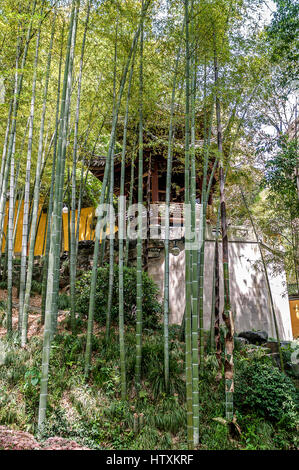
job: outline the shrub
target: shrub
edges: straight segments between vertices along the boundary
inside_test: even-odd
[[[144,271],[142,274],[143,286],[143,324],[145,328],[156,328],[159,320],[159,315],[161,311],[161,306],[157,300],[158,294],[158,288],[154,282]],[[132,267],[124,267],[124,307],[125,323],[130,324],[135,323],[136,317],[136,268]],[[107,265],[98,269],[96,293],[95,298],[95,320],[101,324],[105,324],[109,281],[109,266]],[[91,274],[90,270],[81,276],[76,285],[76,304],[77,312],[83,316],[88,316],[88,311],[90,290]],[[112,321],[117,320],[119,307],[118,296],[119,275],[118,266],[115,264],[114,271],[113,300],[111,314]]]
[[[276,422],[280,422],[290,427],[292,427],[298,424],[298,393],[291,379],[270,364],[261,363],[256,361],[252,362],[240,361],[236,374],[235,402],[238,409],[243,410],[252,410],[257,414]]]
[[[70,307],[70,296],[65,293],[61,293],[63,294],[59,294],[57,300],[57,306],[59,310],[68,310]]]

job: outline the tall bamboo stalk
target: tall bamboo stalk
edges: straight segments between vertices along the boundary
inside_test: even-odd
[[[51,63],[53,42],[54,38],[56,14],[55,15],[53,21],[48,55],[45,82],[43,96],[43,104],[40,128],[38,149],[35,180],[32,213],[31,229],[30,238],[29,253],[25,295],[24,300],[24,304],[22,316],[22,329],[21,343],[24,348],[27,341],[28,317],[29,305],[32,281],[34,258],[34,252],[37,230],[39,203],[39,195],[40,189],[43,158],[43,150],[44,130],[46,110]]]
[[[30,190],[31,164],[33,140],[36,93],[37,75],[41,29],[41,18],[38,27],[36,42],[32,88],[32,92],[30,109],[27,156],[26,167],[25,188],[24,199],[23,218],[22,241],[21,259],[20,278],[19,303],[19,316],[20,322],[19,331],[22,332],[22,338],[21,343],[23,347],[25,343],[25,336],[27,336],[27,319],[28,307],[27,308],[25,319],[24,320],[23,315],[25,300],[26,275],[27,259],[27,255],[29,231],[29,224]],[[43,0],[41,8],[41,17],[42,15],[45,1]],[[28,305],[29,307],[29,299],[28,301]]]
[[[126,225],[126,215],[125,192],[125,161],[126,155],[127,133],[128,126],[129,106],[132,79],[135,55],[134,53],[131,67],[128,85],[126,108],[124,124],[124,128],[122,148],[121,163],[120,199],[119,200],[119,331],[120,353],[121,386],[121,396],[122,400],[126,400],[126,360],[125,341],[124,318],[124,241],[124,237]]]
[[[187,412],[187,436],[189,449],[193,448],[194,439],[193,416],[193,404],[192,361],[192,308],[191,299],[192,295],[191,276],[191,254],[189,249],[186,245],[185,250],[185,332],[186,354],[186,390]],[[189,16],[189,1],[185,0],[185,32],[186,54],[186,70],[185,74],[186,84],[185,111],[186,115],[185,120],[185,207],[188,208],[190,201],[190,56],[189,33],[189,27],[190,23]],[[185,233],[186,231],[186,224],[187,214],[185,210]]]
[[[0,247],[2,247],[2,240],[4,219],[7,191],[9,169],[10,167],[10,160],[13,149],[14,143],[14,136],[16,132],[16,125],[18,113],[20,98],[22,90],[23,82],[23,73],[26,63],[31,35],[34,16],[37,0],[34,0],[33,2],[31,14],[29,24],[27,29],[26,38],[21,65],[22,72],[18,75],[18,83],[17,88],[14,93],[13,102],[12,122],[10,132],[9,140],[7,150],[7,156],[6,161],[4,167],[4,172],[3,176],[0,200]],[[21,44],[20,38],[19,36],[17,40],[16,57],[16,64],[18,64]]]
[[[198,263],[198,248],[196,242],[196,233],[197,229],[196,224],[196,170],[195,147],[195,109],[196,87],[196,78],[197,78],[195,57],[192,57],[191,104],[191,136],[190,159],[191,172],[190,189],[191,228],[191,232],[193,239],[192,243],[194,246],[191,251],[190,255],[191,271],[191,283],[192,315],[191,323],[192,329],[192,383],[193,391],[192,395],[193,405],[193,440],[194,446],[197,446],[199,442],[199,394],[198,390],[199,380],[199,374],[198,333],[199,320],[198,313],[198,279],[197,275]],[[191,12],[192,10],[192,3],[191,5]]]
[[[55,179],[56,161],[57,153],[57,146],[59,127],[59,117],[60,99],[61,77],[62,65],[63,47],[63,43],[65,23],[63,22],[61,33],[60,57],[59,62],[58,77],[57,94],[56,109],[55,126],[55,130],[53,146],[53,155],[51,177],[50,193],[49,195],[47,227],[46,244],[45,252],[43,260],[43,267],[42,290],[42,323],[44,323],[45,313],[46,297],[47,287],[48,267],[50,244],[51,236],[50,238],[52,220],[53,204],[54,193]]]
[[[128,205],[126,206],[131,207],[132,205],[133,200],[134,184],[134,180],[135,162],[134,164],[135,156],[135,144],[134,144],[132,152],[131,162],[131,166],[129,192],[129,198]],[[126,235],[125,255],[125,260],[124,262],[126,267],[128,265],[129,249],[129,240],[127,234]]]
[[[113,296],[114,274],[114,218],[113,203],[114,181],[114,160],[115,140],[114,142],[111,157],[110,178],[109,201],[109,232],[110,230],[109,239],[109,273],[108,296],[106,318],[106,331],[105,338],[107,342],[109,340],[111,321],[112,300]],[[117,49],[118,27],[118,19],[117,17],[116,26],[115,38],[114,57],[114,62],[113,85],[113,115],[115,114],[116,100],[116,84],[117,62]]]
[[[170,227],[170,222],[169,220],[170,212],[171,179],[173,155],[174,123],[173,125],[174,115],[175,99],[177,80],[178,67],[181,51],[181,44],[178,49],[175,65],[175,67],[172,88],[171,102],[170,115],[168,141],[167,167],[166,180],[166,193],[165,216],[165,238],[164,253],[165,259],[164,282],[163,316],[164,340],[164,370],[165,388],[168,393],[169,391],[169,327],[168,329],[169,321],[169,249]]]
[[[141,15],[141,20],[137,31],[134,36],[129,54],[123,71],[116,107],[115,114],[113,118],[112,128],[106,162],[99,205],[101,208],[104,202],[111,161],[112,147],[114,143],[115,134],[121,100],[132,55],[136,47],[141,28],[141,24],[151,0],[147,0],[142,8]],[[96,289],[97,273],[100,240],[102,229],[102,217],[98,217],[95,233],[95,241],[91,282],[88,320],[87,335],[85,355],[85,377],[87,377],[89,373],[91,359],[93,322],[94,314]]]
[[[59,221],[61,218],[62,202],[65,161],[68,130],[68,121],[70,106],[70,95],[72,79],[72,75],[74,51],[76,40],[77,17],[79,8],[79,0],[73,0],[69,27],[69,31],[64,76],[63,87],[61,99],[61,110],[60,117],[61,121],[58,146],[56,171],[57,179],[57,183],[55,187],[55,191],[53,217],[53,224],[51,234],[47,288],[47,293],[45,315],[45,323],[43,343],[41,381],[39,406],[38,421],[38,428],[39,432],[43,431],[45,426],[48,389],[49,366],[51,342],[53,331],[53,321],[52,317],[56,314],[53,310],[53,297],[55,287],[54,282],[54,277],[57,276],[57,270],[55,264],[55,259],[60,251],[60,239],[61,233],[59,233],[60,226]]]
[[[139,79],[139,146],[138,169],[138,203],[139,207],[138,214],[137,250],[137,269],[136,278],[137,282],[136,299],[136,353],[135,376],[135,384],[136,388],[140,388],[141,374],[142,348],[142,298],[143,294],[142,277],[142,231],[143,213],[141,209],[143,202],[143,43],[144,39],[143,24],[143,20],[141,24],[140,43],[140,56]]]
[[[1,163],[0,178],[0,194],[2,190],[3,179],[5,166],[7,151],[7,149],[9,134],[11,123],[11,119],[13,107],[13,97],[10,102],[9,110],[8,113],[6,130],[4,140],[3,146]],[[18,68],[17,66],[18,62],[18,53],[17,51],[16,64],[16,74],[14,96],[16,96],[18,79],[17,80]]]
[[[212,112],[208,129],[206,102],[207,84],[207,67],[205,59],[204,72],[204,147],[203,149],[204,153],[203,176],[201,200],[202,210],[202,223],[200,229],[200,237],[199,262],[199,277],[198,281],[199,287],[199,300],[198,304],[199,310],[200,338],[200,371],[203,372],[204,358],[204,303],[203,299],[204,293],[204,272],[205,250],[206,226],[206,212],[208,199],[207,176],[209,153],[209,147],[212,124]],[[211,175],[210,181],[212,182],[213,176]]]
[[[74,135],[73,160],[72,173],[72,186],[71,209],[71,219],[70,242],[69,252],[70,260],[70,313],[72,334],[75,334],[76,324],[76,308],[75,301],[76,291],[75,287],[76,279],[76,262],[77,254],[75,213],[76,211],[76,176],[77,160],[78,138],[78,134],[80,110],[80,104],[82,80],[83,64],[85,47],[90,11],[90,0],[88,0],[87,7],[84,31],[82,42],[78,83],[76,113]]]
[[[65,163],[66,161],[66,151],[69,140],[70,130],[70,110],[72,89],[73,67],[74,60],[79,10],[80,4],[80,0],[76,0],[75,5],[73,29],[69,57],[69,70],[67,78],[67,85],[65,99],[65,105],[64,109],[61,103],[61,110],[63,110],[63,118],[61,119],[58,143],[58,147],[57,164],[58,162],[58,156],[61,152],[61,167],[57,166],[57,173],[55,191],[57,190],[56,209],[54,204],[53,214],[57,214],[54,220],[55,242],[56,249],[54,251],[54,280],[52,293],[51,297],[52,301],[52,321],[52,334],[54,335],[57,329],[58,313],[58,305],[57,301],[59,293],[60,261],[60,255],[62,227],[62,214],[64,195]]]
[[[13,270],[13,239],[14,217],[15,179],[15,163],[14,159],[15,149],[15,136],[14,139],[14,148],[12,152],[11,158],[10,181],[9,209],[8,220],[8,235],[6,243],[8,251],[7,268],[7,331],[8,335],[12,333],[12,292]]]
[[[13,148],[11,154],[10,177],[9,211],[8,218],[8,234],[7,247],[8,251],[7,272],[7,332],[9,335],[12,331],[12,298],[13,276],[13,262],[14,240],[13,232],[14,226],[14,221],[15,191],[15,162],[14,160],[16,135],[14,133],[14,139]],[[2,190],[3,176],[2,172],[4,169],[4,163],[6,156],[6,149],[12,109],[12,101],[11,101],[6,132],[2,157],[1,172],[1,188]],[[14,96],[17,96],[18,88],[18,54],[17,52],[16,64],[15,81]],[[0,251],[2,251],[2,243],[0,246]]]

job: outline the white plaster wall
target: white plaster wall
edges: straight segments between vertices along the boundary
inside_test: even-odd
[[[265,278],[262,267],[255,264],[260,260],[258,244],[250,242],[229,242],[230,279],[231,299],[232,308],[235,316],[235,326],[236,332],[253,329],[265,329],[271,337],[276,337],[271,312]],[[180,324],[184,313],[185,299],[185,254],[183,248],[178,256],[170,255],[170,323]],[[286,279],[284,274],[272,276],[269,269],[270,282],[281,339],[286,340],[292,339],[292,331],[288,298],[285,291]],[[213,241],[206,241],[205,261],[204,312],[204,329],[210,328],[214,253],[215,245]],[[162,298],[164,279],[164,261],[162,255],[160,259],[151,259],[149,266],[149,273],[159,286]],[[221,303],[220,307],[223,308],[223,287],[222,282],[220,286]],[[222,281],[222,267],[220,261],[220,278]],[[221,262],[221,242],[218,249]]]

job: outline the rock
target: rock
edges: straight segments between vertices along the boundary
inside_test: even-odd
[[[234,337],[234,340],[235,344],[239,346],[239,347],[243,347],[247,344],[249,344],[249,343],[248,339],[241,337]]]
[[[270,349],[272,353],[278,353],[278,342],[275,340],[271,340],[273,341],[268,341],[266,346]],[[291,343],[290,341],[282,341],[280,342],[281,348],[283,348],[288,347]]]
[[[280,369],[281,369],[280,358],[280,357],[279,353],[273,353],[268,355],[270,356],[268,357],[271,357],[273,364],[274,365]]]
[[[247,331],[239,333],[238,337],[247,339],[251,344],[263,344],[267,343],[268,338],[268,334],[266,331],[260,330],[258,331]]]

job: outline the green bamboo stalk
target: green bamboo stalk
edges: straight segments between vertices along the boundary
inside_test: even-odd
[[[143,22],[141,22],[140,45],[140,56],[139,79],[139,147],[138,170],[138,218],[137,249],[137,269],[136,278],[137,282],[136,305],[136,352],[135,375],[135,385],[137,389],[140,387],[141,377],[142,345],[142,298],[143,294],[142,277],[142,215],[141,206],[143,203],[143,43],[144,39]]]
[[[47,293],[45,315],[45,323],[43,343],[41,381],[39,406],[38,421],[38,430],[40,434],[44,429],[46,418],[46,413],[48,390],[49,364],[50,356],[51,340],[53,333],[53,316],[55,313],[53,310],[54,278],[57,274],[55,263],[55,259],[60,249],[59,226],[59,218],[61,219],[61,209],[62,204],[60,200],[63,194],[61,186],[63,186],[65,163],[68,117],[70,106],[70,91],[72,79],[72,74],[74,50],[76,41],[76,31],[79,2],[75,0],[72,1],[72,9],[69,26],[69,30],[67,50],[65,64],[63,87],[61,99],[61,123],[60,127],[56,167],[57,183],[55,187],[54,207],[53,214],[53,227],[51,233],[51,238],[49,256],[49,262],[47,286]]]
[[[4,172],[6,160],[7,149],[9,134],[11,123],[11,119],[13,107],[13,99],[11,99],[9,109],[7,120],[7,124],[6,129],[3,146],[1,163],[0,178],[0,193],[2,192],[2,188]],[[16,65],[16,77],[17,75],[18,68]],[[14,95],[16,95],[17,91],[15,88]],[[18,55],[16,61],[18,64]],[[16,81],[17,83],[17,78]]]
[[[192,294],[191,283],[191,258],[189,249],[185,249],[185,332],[186,354],[186,390],[187,412],[187,428],[188,448],[192,450],[194,441],[193,414],[193,403],[192,364],[192,319],[191,298]],[[184,0],[185,8],[185,24],[186,60],[186,102],[185,137],[185,207],[187,208],[190,202],[190,122],[190,66],[189,31],[190,20],[189,17],[189,0]],[[185,232],[186,230],[186,214],[185,212]]]
[[[70,299],[71,303],[70,307],[71,328],[74,335],[76,327],[76,286],[75,288],[76,280],[76,265],[77,251],[75,218],[76,206],[76,176],[77,160],[78,138],[78,133],[80,109],[81,90],[84,54],[90,11],[90,0],[88,0],[87,5],[85,24],[83,37],[82,41],[79,73],[78,82],[76,113],[74,135],[73,160],[72,173],[72,187],[71,210],[71,219],[70,242],[69,252],[70,260]]]
[[[12,332],[12,292],[13,270],[13,239],[14,217],[14,201],[15,193],[14,195],[15,185],[15,164],[14,160],[15,148],[15,142],[16,138],[14,136],[14,146],[11,157],[10,182],[9,210],[8,219],[8,234],[6,244],[8,253],[7,264],[7,333],[9,336]]]
[[[111,317],[112,301],[113,296],[114,274],[114,219],[113,202],[114,180],[114,159],[115,139],[114,142],[111,157],[110,178],[109,201],[109,228],[110,232],[109,237],[109,275],[108,296],[106,318],[106,332],[105,337],[107,343],[110,335]],[[117,48],[118,26],[118,19],[117,17],[116,26],[115,38],[114,59],[113,89],[113,115],[115,114],[116,100],[116,84],[117,62]]]
[[[137,44],[138,38],[140,34],[141,24],[151,0],[147,0],[142,8],[141,19],[138,29],[134,36],[126,64],[123,71],[118,97],[115,114],[113,118],[112,128],[106,162],[99,205],[101,208],[104,202],[111,161],[112,147],[114,142],[116,127],[118,120],[119,109],[129,67],[132,56]],[[89,373],[91,360],[93,323],[95,303],[98,259],[99,255],[99,245],[102,229],[102,217],[98,217],[95,233],[95,241],[93,261],[93,266],[91,280],[89,308],[87,332],[87,337],[85,355],[85,377],[87,378]]]
[[[58,75],[57,98],[56,107],[55,130],[53,148],[53,155],[51,177],[51,181],[49,198],[48,209],[47,211],[48,215],[47,224],[46,247],[43,262],[42,294],[42,310],[41,317],[42,323],[44,323],[45,315],[46,298],[47,286],[48,266],[50,246],[50,238],[52,220],[53,204],[54,193],[55,177],[56,166],[57,152],[57,146],[59,127],[59,119],[60,97],[61,77],[62,63],[63,47],[63,43],[65,23],[63,22],[61,34],[61,39],[60,54]]]
[[[135,54],[134,52],[130,73],[128,85],[126,108],[124,124],[123,142],[122,146],[121,165],[120,197],[119,202],[119,330],[120,352],[121,387],[121,396],[122,400],[126,400],[126,360],[125,341],[124,318],[124,239],[126,215],[125,192],[125,160],[126,154],[127,134],[129,110],[129,106],[131,87],[133,73]]]
[[[133,199],[134,183],[134,174],[135,166],[134,162],[135,156],[135,143],[133,149],[132,153],[131,164],[130,184],[129,189],[129,198],[128,207],[132,206]],[[125,255],[125,260],[124,262],[126,267],[128,265],[129,249],[129,240],[127,234],[126,236]]]
[[[200,337],[200,371],[203,372],[204,362],[204,304],[203,300],[204,290],[204,269],[205,249],[206,227],[206,212],[208,199],[207,190],[207,175],[209,155],[209,137],[207,132],[211,133],[212,123],[212,112],[211,114],[210,127],[208,131],[206,104],[207,82],[207,69],[206,60],[205,58],[204,73],[204,153],[203,176],[201,201],[202,207],[202,222],[200,230],[201,235],[200,236],[199,263],[199,301],[198,305],[199,309]],[[212,182],[213,177],[211,175],[210,181]]]
[[[178,49],[175,65],[175,67],[172,88],[171,102],[170,115],[168,141],[167,167],[166,180],[166,193],[165,216],[165,237],[164,254],[165,260],[164,283],[163,315],[164,338],[164,376],[166,393],[169,393],[169,327],[168,329],[169,321],[169,249],[170,227],[170,223],[169,219],[170,211],[171,180],[173,156],[173,149],[174,129],[173,120],[174,116],[175,98],[178,68],[181,51],[181,44]]]
[[[111,157],[110,181],[109,200],[109,255],[109,272],[108,295],[107,305],[106,320],[106,329],[105,336],[107,343],[110,335],[111,319],[111,314],[113,294],[114,276],[114,221],[113,200],[114,178],[114,152],[113,150]]]
[[[16,124],[18,113],[20,98],[22,90],[23,80],[23,72],[21,72],[18,77],[17,92],[15,89],[13,100],[13,105],[12,122],[9,139],[5,167],[2,184],[0,200],[0,247],[2,247],[2,243],[3,229],[6,200],[8,180],[8,176],[10,167],[10,161],[12,150],[13,150],[14,136],[16,132]],[[27,58],[29,45],[30,41],[33,21],[37,0],[33,0],[32,12],[29,24],[26,35],[26,39],[23,54],[21,66],[21,70],[23,71],[25,67]],[[18,64],[21,43],[20,42],[20,36],[17,40],[16,57],[16,63]]]
[[[37,159],[34,190],[33,201],[31,228],[29,250],[28,264],[26,280],[26,286],[24,298],[24,303],[22,315],[22,328],[21,345],[24,347],[27,341],[28,319],[29,306],[34,262],[34,253],[37,230],[39,202],[40,201],[39,197],[41,181],[41,175],[43,159],[43,148],[44,130],[46,110],[50,72],[52,53],[53,42],[54,38],[56,14],[55,15],[53,21],[48,55],[46,73],[43,97],[43,104],[40,127],[38,150]]]
[[[13,276],[13,260],[14,238],[13,230],[14,228],[14,218],[15,196],[14,192],[15,184],[14,164],[15,144],[16,137],[14,134],[14,141],[11,155],[10,178],[9,212],[8,217],[8,237],[6,245],[8,250],[7,271],[7,333],[11,335],[12,329],[12,298]],[[3,150],[1,169],[1,181],[0,186],[2,191],[3,178],[4,164],[6,156],[6,150],[10,125],[13,101],[11,101],[10,106]],[[17,96],[18,86],[18,54],[17,52],[16,64],[15,83],[14,96]],[[0,246],[0,250],[2,253],[2,243]]]
[[[62,234],[62,214],[64,195],[65,161],[66,163],[66,152],[69,139],[70,129],[70,108],[72,89],[73,65],[74,61],[76,40],[79,10],[80,6],[80,0],[76,0],[75,4],[74,19],[70,50],[69,55],[69,72],[67,78],[67,85],[65,99],[65,108],[60,125],[62,132],[59,132],[58,147],[58,154],[61,153],[61,168],[57,168],[57,174],[56,181],[58,181],[57,188],[57,200],[56,198],[57,207],[54,206],[53,214],[56,214],[54,221],[55,235],[55,242],[56,248],[53,253],[54,255],[54,279],[52,295],[52,322],[52,334],[54,335],[57,329],[58,313],[58,305],[57,301],[59,293],[60,261],[60,254]],[[62,104],[60,109],[63,109]]]
[[[192,249],[190,254],[191,274],[191,288],[192,316],[191,320],[192,334],[192,386],[193,390],[192,394],[193,408],[193,442],[194,446],[197,446],[199,442],[199,394],[198,390],[199,380],[199,374],[198,333],[199,320],[198,313],[198,280],[197,276],[198,260],[198,252],[197,247]],[[191,171],[190,190],[191,224],[191,232],[193,239],[192,244],[196,246],[195,240],[196,242],[195,233],[197,228],[196,225],[196,173],[195,150],[195,108],[196,86],[196,79],[197,75],[196,70],[196,65],[194,57],[192,57],[192,77],[191,81],[192,85],[191,90],[191,135],[190,158]],[[192,5],[192,1],[191,7],[191,11],[193,11]]]
[[[216,351],[216,355],[218,366],[217,381],[221,380],[222,374],[222,360],[221,349],[220,326],[220,294],[219,263],[219,252],[218,237],[218,233],[215,242],[215,255],[214,265],[215,279],[215,283],[214,298],[215,296],[214,305],[214,335]]]
[[[14,225],[13,236],[13,246],[15,246],[16,236],[18,224],[20,213],[23,201],[24,195],[24,186],[23,188],[20,195],[18,199],[18,205],[16,217]]]
[[[27,263],[27,249],[29,233],[29,223],[30,189],[31,164],[33,140],[35,106],[36,94],[37,74],[41,29],[41,20],[40,18],[36,41],[33,76],[29,123],[27,157],[26,165],[25,188],[24,200],[23,217],[22,244],[21,257],[20,279],[19,298],[19,314],[20,322],[19,331],[22,336],[21,343],[23,348],[26,342],[25,337],[27,337],[28,308],[25,304],[26,271]],[[41,8],[41,15],[42,17],[45,0],[43,0]],[[25,318],[23,318],[24,306],[27,310],[25,313]]]

